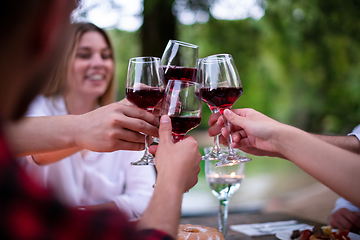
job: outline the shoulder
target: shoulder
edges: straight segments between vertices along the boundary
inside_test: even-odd
[[[65,104],[63,97],[46,97],[43,95],[38,95],[32,102],[29,107],[26,116],[30,117],[41,116],[66,115],[68,113],[67,112]]]

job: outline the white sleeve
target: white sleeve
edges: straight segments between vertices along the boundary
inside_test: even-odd
[[[345,199],[340,197],[341,198],[338,198],[335,204],[335,208],[333,209],[332,213],[342,208],[345,208],[349,210],[349,211],[356,212],[360,212],[360,209],[355,206],[350,202],[346,200]]]
[[[135,220],[141,216],[147,207],[149,203],[153,193],[153,187],[152,187],[156,180],[154,166],[133,166],[129,162],[140,159],[143,154],[143,151],[137,152],[132,152],[128,151],[131,153],[131,158],[130,156],[125,159],[121,159],[124,161],[123,167],[126,168],[125,173],[126,174],[125,181],[125,188],[124,193],[112,199],[122,212],[123,211],[129,218],[129,220]]]
[[[352,135],[357,137],[360,142],[360,123],[358,126],[354,128],[352,132],[348,134],[348,136]]]

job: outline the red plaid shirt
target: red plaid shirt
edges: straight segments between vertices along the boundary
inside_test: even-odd
[[[129,223],[125,217],[117,212],[109,211],[99,211],[95,212],[85,211],[81,211],[69,208],[63,205],[52,196],[47,190],[43,189],[34,183],[21,168],[11,156],[3,135],[0,133],[0,239],[32,239],[37,240],[46,239],[71,240],[75,239],[98,240],[104,239],[109,240],[117,239],[136,240],[140,239],[153,240],[157,239],[168,240],[173,239],[164,233],[156,230],[151,230],[137,231],[132,224]]]

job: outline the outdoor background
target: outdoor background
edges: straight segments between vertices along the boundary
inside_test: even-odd
[[[221,0],[132,0],[133,7],[126,6],[126,1],[107,0],[100,1],[88,0],[83,2],[78,11],[74,15],[74,19],[92,21],[100,27],[106,28],[111,36],[116,53],[116,62],[118,86],[118,99],[124,98],[127,66],[130,58],[138,56],[156,56],[160,57],[169,39],[175,39],[199,45],[199,58],[218,53],[229,53],[233,56],[242,81],[244,92],[232,108],[251,107],[281,122],[293,125],[307,131],[315,133],[343,135],[349,133],[360,121],[360,1],[353,0]],[[252,156],[254,160],[246,165],[246,177],[240,189],[230,201],[230,211],[286,211],[321,221],[325,221],[331,210],[337,196],[288,161],[278,159]],[[207,185],[202,171],[199,184],[184,197],[183,214],[198,214],[215,213],[217,209],[217,202]],[[212,139],[207,136],[207,123],[210,112],[204,103],[202,124],[190,133],[198,139],[201,148],[212,145]],[[325,167],[318,171],[327,171]]]

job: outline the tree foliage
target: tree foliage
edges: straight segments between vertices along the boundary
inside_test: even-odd
[[[218,53],[228,53],[232,54],[239,71],[244,89],[243,96],[235,103],[234,107],[250,107],[258,110],[282,122],[294,125],[310,132],[343,134],[348,132],[360,122],[360,13],[360,2],[355,0],[344,1],[340,0],[320,0],[316,1],[304,0],[267,0],[266,5],[266,13],[260,20],[248,19],[232,21],[220,21],[212,18],[206,23],[187,26],[177,23],[176,34],[178,40],[186,41],[199,45],[200,57]],[[206,129],[209,111],[204,104],[202,127]],[[140,48],[133,44],[126,49]],[[122,45],[120,41],[115,45]],[[139,34],[134,32],[133,37]]]

